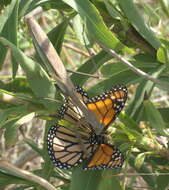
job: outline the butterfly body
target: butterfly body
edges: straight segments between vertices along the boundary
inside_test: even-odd
[[[120,85],[114,86],[111,90],[93,98],[89,98],[88,94],[80,87],[76,87],[76,90],[78,98],[81,99],[88,109],[95,115],[99,122],[102,130],[100,134],[96,135],[93,129],[91,124],[87,122],[81,110],[76,106],[72,102],[70,98],[66,99],[64,103],[59,112],[59,118],[67,121],[74,127],[72,128],[57,124],[49,129],[47,140],[49,156],[56,167],[63,169],[67,169],[78,165],[84,161],[83,165],[83,169],[92,169],[121,168],[124,161],[124,159],[120,151],[114,146],[107,143],[106,132],[109,125],[113,122],[124,106],[127,98],[127,87]]]

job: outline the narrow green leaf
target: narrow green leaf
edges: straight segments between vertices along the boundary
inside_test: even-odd
[[[153,104],[153,103],[150,102],[152,101],[146,100],[144,102],[144,106],[147,118],[147,119],[150,123],[151,127],[157,130],[159,134],[164,135],[166,136],[165,129],[165,124],[162,117],[159,112]]]
[[[131,117],[126,114],[125,115],[122,111],[122,114],[121,112],[119,116],[118,116],[120,120],[120,121],[124,123],[126,127],[130,127],[130,128],[135,130],[141,133],[141,130],[138,125]]]
[[[18,4],[19,6],[18,0],[13,0],[5,9],[5,11],[2,15],[1,13],[0,20],[1,25],[0,28],[0,36],[2,36],[4,37],[17,46],[17,37],[18,19]],[[0,67],[1,69],[3,64],[6,56],[7,50],[4,46],[0,45],[0,50],[1,54],[0,59]],[[12,62],[13,71],[13,77],[15,76],[17,71],[18,65],[16,61],[14,59]]]
[[[39,1],[31,0],[22,0],[20,1],[19,12],[19,17],[21,18],[33,10],[37,7],[42,6],[44,10],[53,9],[57,9],[62,11],[66,10],[67,11],[72,11],[72,9],[67,5],[60,0],[57,1],[57,2],[54,0],[37,0]]]
[[[16,144],[17,139],[17,135],[18,127],[19,127],[25,123],[26,123],[33,119],[34,115],[34,113],[30,113],[30,114],[19,116],[18,116],[15,118],[8,119],[7,121],[0,125],[1,127],[6,128],[5,133],[5,140],[7,145],[12,145]]]
[[[7,126],[4,134],[5,139],[5,143],[8,147],[8,145],[12,146],[10,145],[15,145],[18,139],[17,137],[18,126],[16,125],[15,124],[19,118],[15,118],[17,119],[14,119],[7,123],[8,124],[8,128]]]
[[[17,116],[21,116],[22,113],[23,115],[27,113],[27,105],[18,105],[20,106],[15,106],[11,108],[5,109],[0,112],[0,128],[4,126],[5,124],[5,122],[8,118],[9,120],[12,115],[13,117],[15,116],[19,117]]]
[[[112,17],[113,18],[119,20],[123,19],[122,18],[122,14],[121,16],[120,12],[118,12],[118,11],[113,5],[111,1],[112,0],[107,0],[105,1],[104,2],[106,7],[109,13]]]
[[[27,14],[30,10],[29,9],[31,5],[34,1],[35,0],[28,0],[30,1],[25,0],[21,0],[23,1],[20,1],[19,6],[19,12],[18,10],[19,14],[19,18],[21,18]]]
[[[149,97],[154,86],[154,85],[151,81],[147,81],[147,79],[143,79],[141,83],[140,81],[139,87],[138,85],[135,95],[132,99],[129,106],[127,108],[127,113],[132,117],[136,118],[142,109],[141,110],[142,105],[145,95],[147,95]],[[163,72],[164,68],[164,66],[159,67],[154,69],[151,69],[151,76],[152,76],[156,78]],[[137,119],[139,120],[138,116]]]
[[[157,53],[157,58],[161,63],[165,63],[167,71],[169,72],[169,49],[168,51],[169,46],[167,45],[164,46],[163,44],[158,50]]]
[[[140,106],[142,106],[142,103],[144,99],[145,93],[149,94],[151,92],[153,85],[152,81],[151,83],[144,80],[141,81],[143,82],[140,82],[139,86],[138,86],[134,96],[130,102],[130,104],[127,108],[127,114],[131,115],[129,116],[132,117],[136,114],[137,114],[137,111],[138,109],[141,110]]]
[[[79,14],[78,14],[72,19],[73,23],[72,22],[73,26],[73,27],[77,37],[81,43],[82,44],[85,46],[90,47],[93,45],[93,40],[90,38],[89,37],[86,33],[85,31],[85,27],[83,23],[83,21]]]
[[[138,154],[135,160],[135,164],[136,168],[140,168],[142,165],[145,159],[146,154],[145,153],[142,153]]]
[[[1,180],[0,183],[0,187],[1,185],[3,186],[6,184],[6,185],[13,184],[23,184],[34,185],[37,183],[33,182],[34,181],[30,178],[26,176],[28,175],[23,176],[22,174],[22,178],[17,172],[15,172],[9,169],[4,168],[2,167],[4,166],[0,167],[0,179],[2,179],[2,184],[1,184]]]
[[[134,4],[133,0],[119,0],[118,2],[124,13],[129,20],[129,21],[141,36],[148,42],[156,49],[158,49],[160,46],[160,42],[155,36],[153,32],[147,26],[144,22],[143,18],[139,13],[135,5]]]
[[[123,124],[119,125],[119,126],[128,137],[129,140],[133,141],[134,140],[135,141],[137,139],[143,138],[142,137],[141,133],[137,132],[137,131],[132,129],[128,126],[122,125]]]
[[[126,71],[130,71],[130,68],[126,65],[122,64],[124,63],[118,62],[110,62],[106,64],[104,64],[101,68],[101,73],[102,73],[104,77],[109,77],[115,74],[116,74]],[[160,65],[156,63],[148,63],[148,60],[145,64],[145,61],[144,63],[136,61],[132,62],[134,61],[131,62],[133,66],[142,70],[146,69],[147,70],[153,70],[151,69],[156,68]]]
[[[7,103],[3,105],[4,104],[0,104],[0,108],[4,109],[3,110],[3,112],[7,110],[9,107],[9,109],[13,109],[15,110],[16,108],[16,112],[15,114],[17,115],[21,113],[24,113],[38,111],[40,110],[41,111],[45,109],[41,102],[39,102],[41,101],[35,98],[35,97],[33,98],[22,93],[23,94],[19,93],[14,93],[1,89],[0,88],[0,92],[2,96],[4,95],[8,95],[12,97],[12,96],[17,99],[18,97],[18,102],[14,102],[17,104],[15,105],[11,103]],[[20,100],[25,102],[25,105],[20,105],[21,104]],[[18,107],[20,106],[20,108]],[[3,99],[2,100],[3,102]]]
[[[132,155],[130,155],[129,163],[131,167],[132,167],[139,173],[146,173],[151,174],[152,172],[152,170],[151,169],[147,167],[146,163],[143,163],[141,167],[139,169],[135,167],[135,157]],[[140,176],[150,187],[155,188],[156,186],[156,177],[154,176],[149,175],[143,176],[145,175],[141,176]]]
[[[10,92],[15,93],[20,93],[27,94],[31,96],[33,96],[33,93],[26,79],[27,78],[22,77],[18,77],[14,79],[9,81],[10,82],[0,83],[0,89],[3,89]],[[11,79],[13,78],[8,78]]]
[[[160,47],[157,52],[157,58],[160,62],[165,63],[166,63],[167,60],[166,59],[165,51],[164,48]]]
[[[95,41],[97,41],[102,44],[109,48],[113,49],[118,52],[119,51],[129,53],[133,53],[133,50],[132,50],[121,43],[111,31],[105,25],[103,20],[95,6],[88,0],[82,0],[84,1],[78,0],[63,0],[63,1],[74,9],[79,13],[82,18],[83,22],[87,25],[84,26],[86,26],[89,33]]]
[[[25,55],[11,43],[5,39],[4,38],[0,38],[0,42],[7,46],[8,46],[11,48],[14,58],[18,61],[25,72],[27,76],[28,81],[31,88],[34,93],[39,100],[48,110],[56,112],[58,104],[54,101],[50,101],[45,98],[55,99],[56,89],[53,83],[51,82],[49,77],[42,67],[38,64],[33,61],[33,60],[29,58]],[[57,93],[57,98],[59,98],[59,93]]]
[[[168,18],[169,16],[169,1],[167,0],[161,0],[159,1],[164,12],[167,16]]]
[[[123,72],[114,74],[114,75],[107,79],[96,84],[96,85],[89,89],[89,91],[88,91],[91,96],[94,96],[102,93],[106,91],[107,90],[108,90],[114,85],[119,84],[123,84],[127,86],[130,84],[135,84],[135,83],[140,81],[141,79],[142,78],[138,77],[139,76],[131,71],[125,71]]]
[[[42,157],[44,156],[44,154],[43,150],[42,150],[39,148],[38,148],[36,143],[29,139],[25,139],[24,141],[36,152]]]
[[[88,60],[81,66],[76,70],[79,72],[81,72],[89,74],[94,74],[100,67],[102,65],[107,61],[111,59],[113,57],[107,53],[103,51],[102,51],[100,52],[96,55],[95,55]],[[72,74],[70,78],[71,78],[71,79],[75,85],[79,85],[81,86],[86,82],[89,77],[90,76],[86,76],[77,74]]]
[[[60,54],[64,37],[67,27],[69,23],[69,19],[67,19],[65,20],[50,31],[48,34],[49,39],[52,43],[56,50],[58,54]]]
[[[28,182],[21,178],[13,175],[8,171],[4,170],[3,171],[0,167],[0,187],[2,187],[6,186],[10,184],[29,184]]]

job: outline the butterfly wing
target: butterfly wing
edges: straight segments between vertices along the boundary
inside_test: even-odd
[[[77,96],[84,102],[89,110],[93,112],[100,123],[100,124],[104,129],[105,130],[116,118],[123,108],[127,99],[127,89],[125,86],[121,85],[117,85],[113,87],[112,88],[112,89],[104,93],[93,98],[89,98],[89,97],[86,91],[79,87],[76,87]],[[59,113],[61,117],[73,124],[77,125],[78,122],[81,121],[81,123],[85,121],[85,120],[84,116],[82,112],[78,107],[74,106],[71,100],[70,99],[66,99],[65,103],[62,107]],[[81,128],[90,128],[89,124],[85,123],[81,125]]]
[[[57,125],[51,127],[48,133],[47,139],[48,151],[50,157],[54,165],[62,169],[67,169],[76,166],[81,163],[86,156],[86,155],[90,155],[94,150],[94,146],[89,143],[87,138],[86,140],[84,136],[83,137],[79,139],[76,135],[76,133],[67,127],[61,126],[62,125]]]
[[[59,118],[67,121],[73,125],[77,128],[81,129],[87,132],[87,130],[89,134],[91,130],[89,123],[87,123],[84,117],[83,113],[80,108],[74,105],[70,98],[66,98],[64,103],[59,111]],[[75,89],[77,97],[82,101],[85,102],[89,99],[87,92],[82,89],[83,88],[77,87]]]
[[[123,164],[124,160],[122,155],[120,151],[118,149],[111,145],[107,144],[100,144],[92,155],[85,164],[83,168],[84,169],[106,169],[111,168],[109,169],[117,168],[121,168]]]
[[[127,89],[125,86],[121,85],[116,85],[118,86],[114,86],[111,90],[104,93],[100,95],[90,99],[85,102],[89,110],[91,110],[96,116],[101,125],[106,129],[110,123],[112,123],[123,108],[127,99]]]

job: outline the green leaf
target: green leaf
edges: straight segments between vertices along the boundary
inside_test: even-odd
[[[34,115],[34,113],[30,113],[30,114],[24,116],[20,116],[15,118],[10,119],[3,123],[1,126],[2,127],[6,128],[5,132],[5,136],[6,144],[8,145],[12,145],[16,144],[17,139],[17,135],[18,127],[19,127],[25,123],[26,123],[33,119]]]
[[[142,82],[140,82],[139,86],[138,86],[135,94],[131,101],[129,106],[127,108],[127,113],[132,117],[137,118],[138,121],[139,119],[138,115],[141,113],[142,109],[141,110],[142,105],[145,95],[149,97],[151,94],[152,90],[154,86],[154,83],[150,82],[152,81],[147,81],[147,79],[143,79]],[[153,69],[151,69],[151,77],[152,75],[155,79],[156,78],[161,74],[164,69],[164,67],[163,66]]]
[[[70,190],[93,190],[93,189],[97,190],[97,189],[99,186],[100,180],[101,182],[101,177],[102,171],[94,170],[96,171],[85,171],[80,168],[76,168],[73,172],[72,174],[72,178],[71,183]]]
[[[169,119],[168,115],[169,111],[169,107],[165,107],[167,108],[158,108],[158,112],[159,111],[161,116],[162,116],[164,122],[169,123]]]
[[[12,0],[3,0],[1,1],[0,2],[0,9],[4,8],[6,6],[11,3]]]
[[[148,100],[145,100],[144,102],[144,106],[146,114],[147,119],[149,122],[152,128],[156,129],[157,130],[159,134],[166,136],[167,135],[165,131],[165,124],[161,115],[152,102]]]
[[[112,0],[108,0],[104,1],[106,7],[109,13],[112,17],[113,18],[119,20],[123,19],[122,18],[122,14],[121,16],[120,12],[117,12],[119,11],[115,8],[116,7],[112,5],[114,4],[110,1]]]
[[[132,71],[126,66],[121,63],[117,62],[114,63],[109,63],[102,67],[101,72],[106,75],[104,76],[110,77],[107,79],[102,81],[91,88],[90,88],[89,92],[92,96],[97,95],[105,91],[106,90],[110,89],[113,85],[118,84],[123,84],[127,85],[134,84],[143,80],[142,77],[138,76],[135,72]],[[140,62],[133,62],[133,65],[137,65],[138,67],[142,67],[142,70],[145,72],[152,72],[154,77],[156,77],[164,70],[164,66],[159,67],[159,64],[155,64],[150,63],[146,65]],[[152,86],[154,84],[150,81],[148,81],[148,83],[146,79],[143,79],[147,82],[142,82],[141,84],[145,85],[145,84],[149,85],[145,88],[150,88],[150,89],[152,88],[148,87],[151,83]],[[143,97],[140,97],[140,93],[138,93],[139,98],[141,98]],[[134,106],[136,104],[135,101],[133,102]],[[132,109],[131,109],[132,111],[134,110]]]
[[[165,63],[167,62],[166,57],[165,49],[162,47],[160,47],[157,52],[157,58],[160,62]]]
[[[0,187],[4,187],[10,184],[30,184],[23,179],[19,177],[12,175],[9,171],[3,170],[0,168]]]
[[[104,177],[103,175],[102,181],[101,179],[100,184],[98,190],[104,190],[102,189],[108,190],[112,190],[112,188],[113,186],[113,189],[118,190],[123,190],[122,186],[120,184],[120,180],[112,175],[112,177],[110,178],[106,178],[106,176]]]
[[[29,139],[25,139],[24,141],[36,152],[42,157],[44,156],[44,153],[42,149],[38,148],[36,143]]]
[[[153,32],[147,26],[144,22],[143,18],[142,17],[139,13],[136,7],[133,2],[133,0],[119,0],[118,2],[124,13],[133,26],[142,37],[148,42],[156,49],[158,49],[160,46],[160,42],[155,36]]]
[[[165,45],[167,44],[163,45],[158,49],[157,54],[157,58],[161,63],[165,63],[167,71],[169,72],[169,50],[168,52],[169,45]]]
[[[81,17],[79,17],[81,16],[77,14],[72,20],[73,21],[73,25],[74,31],[77,37],[81,43],[82,44],[85,46],[89,47],[93,45],[93,40],[90,38],[89,37],[86,33],[84,27],[83,21]]]
[[[112,32],[108,29],[104,23],[104,22],[97,9],[96,8],[90,1],[86,0],[80,1],[82,0],[63,0],[63,1],[77,11],[82,18],[83,22],[84,22],[86,27],[87,27],[88,33],[95,41],[97,41],[102,44],[111,49],[113,49],[118,52],[120,51],[123,52],[129,53],[133,53],[133,50],[130,49],[121,43]]]
[[[131,128],[132,129],[137,131],[141,133],[141,130],[138,125],[131,117],[126,114],[122,113],[121,112],[119,116],[118,116],[121,122],[123,122],[125,125],[126,126]]]
[[[1,122],[0,127],[1,127],[5,126],[5,122],[8,118],[8,121],[12,116],[15,117],[21,117],[19,116],[23,115],[27,113],[27,105],[18,105],[20,106],[15,106],[11,108],[5,109],[4,110],[0,112],[0,124]]]
[[[18,139],[17,137],[18,126],[16,125],[15,124],[19,118],[15,119],[13,119],[13,120],[5,124],[8,124],[8,128],[7,126],[4,134],[5,139],[5,143],[7,146],[10,145],[15,145]]]
[[[56,50],[58,54],[60,54],[64,37],[67,27],[69,23],[69,19],[67,19],[65,20],[50,31],[48,34],[49,39],[52,43]]]
[[[142,153],[138,154],[135,160],[135,164],[136,168],[140,168],[142,165],[145,159],[146,154],[145,153]]]
[[[13,43],[17,46],[17,37],[18,19],[18,4],[19,6],[18,0],[13,0],[10,5],[7,6],[4,13],[2,15],[1,13],[0,20],[1,25],[0,28],[0,36],[2,36],[4,37]],[[0,67],[1,69],[3,64],[6,56],[7,50],[8,49],[3,47],[5,46],[0,45],[0,50],[1,54],[0,59]],[[14,60],[12,61],[13,73],[13,78],[16,74],[18,66],[18,63]]]
[[[101,74],[102,72],[103,76],[108,77],[112,76],[112,75],[120,73],[125,71],[129,71],[131,70],[128,66],[123,64],[124,63],[118,62],[110,62],[106,64],[104,64],[101,68]],[[148,63],[148,61],[145,63],[140,62],[136,61],[137,62],[133,61],[130,63],[137,68],[148,71],[148,70],[152,70],[152,69],[157,67],[158,65],[159,67],[159,64],[153,63]]]
[[[168,18],[169,16],[169,1],[167,0],[161,0],[159,1],[164,12],[167,16]]]
[[[0,83],[0,89],[5,89],[3,90],[9,91],[13,93],[19,93],[28,94],[32,96],[33,96],[33,94],[32,90],[31,90],[29,85],[26,79],[27,78],[22,77],[18,77],[13,80],[8,81],[10,82]],[[11,79],[11,77],[8,78]]]
[[[102,93],[109,89],[116,84],[123,84],[127,86],[131,84],[135,84],[135,83],[140,81],[141,79],[139,76],[132,71],[123,71],[125,72],[117,73],[116,73],[109,78],[100,82],[101,83],[97,83],[96,85],[89,89],[89,91],[88,91],[91,96],[94,96]]]
[[[169,185],[169,179],[168,181],[169,177],[169,173],[168,175],[169,171],[169,170],[165,169],[161,170],[160,169],[157,173],[158,178],[157,176],[157,188],[155,189],[160,190],[167,190],[167,189]],[[158,172],[159,173],[164,173],[162,174],[166,173],[166,175],[159,175],[158,177]]]
[[[32,90],[41,103],[49,110],[55,112],[57,109],[58,104],[54,101],[50,101],[45,98],[55,99],[56,90],[55,85],[51,82],[49,77],[42,67],[38,64],[33,61],[33,60],[29,58],[25,55],[11,43],[5,39],[4,38],[0,38],[0,42],[7,46],[8,46],[11,48],[14,58],[18,61],[25,72],[30,86]],[[57,93],[57,98],[59,98],[59,93]]]
[[[31,0],[22,0],[20,1],[19,10],[19,16],[20,18],[24,16],[33,10],[37,7],[42,6],[44,10],[53,9],[57,9],[62,11],[66,10],[64,11],[72,11],[72,9],[67,5],[60,0],[57,1],[57,2],[54,0],[37,0],[39,1]]]
[[[19,12],[18,10],[19,14],[19,18],[21,18],[27,14],[30,10],[28,9],[32,6],[30,5],[34,3],[32,2],[36,2],[33,0],[28,0],[30,1],[25,0],[21,0],[23,1],[20,1],[19,6]]]
[[[146,163],[143,163],[141,167],[140,168],[136,168],[135,165],[135,157],[132,155],[130,155],[129,163],[131,167],[133,167],[137,172],[138,173],[146,173],[151,174],[152,172],[152,170],[147,167]],[[148,175],[144,176],[144,175],[139,177],[143,178],[146,183],[151,187],[152,187],[152,189],[156,187],[156,177],[154,176]]]
[[[76,70],[79,72],[81,72],[89,74],[94,74],[100,67],[102,65],[107,61],[111,59],[113,57],[107,53],[103,51],[102,51],[100,52],[96,55],[95,55],[88,60],[81,66]],[[72,82],[76,85],[80,85],[81,86],[86,82],[89,77],[90,76],[86,76],[77,74],[72,74],[70,78],[71,78]],[[96,64],[93,64],[94,63]]]
[[[33,186],[37,184],[34,182],[34,178],[30,178],[26,176],[28,175],[23,176],[25,175],[20,176],[22,175],[18,174],[18,172],[13,170],[9,170],[11,169],[9,167],[8,169],[3,167],[2,165],[0,168],[0,180],[2,179],[2,181],[0,181],[1,183],[0,183],[0,187],[1,185],[3,186],[11,184],[24,184],[33,185]]]

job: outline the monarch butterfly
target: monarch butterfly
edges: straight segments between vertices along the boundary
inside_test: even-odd
[[[55,166],[60,168],[62,169],[66,169],[79,165],[82,161],[86,160],[86,164],[85,162],[82,169],[95,169],[116,168],[121,168],[124,160],[120,151],[112,145],[103,143],[99,144],[96,142],[91,142],[90,136],[86,134],[87,135],[81,135],[81,142],[79,142],[79,140],[72,130],[67,127],[61,126],[62,125],[57,125],[51,127],[48,133],[48,151],[51,159]]]
[[[47,139],[48,145],[48,149],[49,155],[55,166],[63,169],[67,169],[76,166],[84,161],[83,169],[94,169],[117,168],[121,168],[123,164],[124,159],[121,153],[116,147],[111,145],[107,143],[105,131],[112,121],[113,122],[124,106],[127,98],[127,87],[120,85],[114,86],[111,90],[93,98],[89,98],[87,93],[80,87],[76,87],[76,91],[79,98],[84,102],[88,109],[93,112],[103,128],[101,135],[96,135],[93,130],[91,125],[85,121],[82,111],[78,107],[74,106],[70,99],[66,99],[65,103],[61,108],[59,112],[59,116],[73,125],[72,129],[58,124],[50,128]]]

